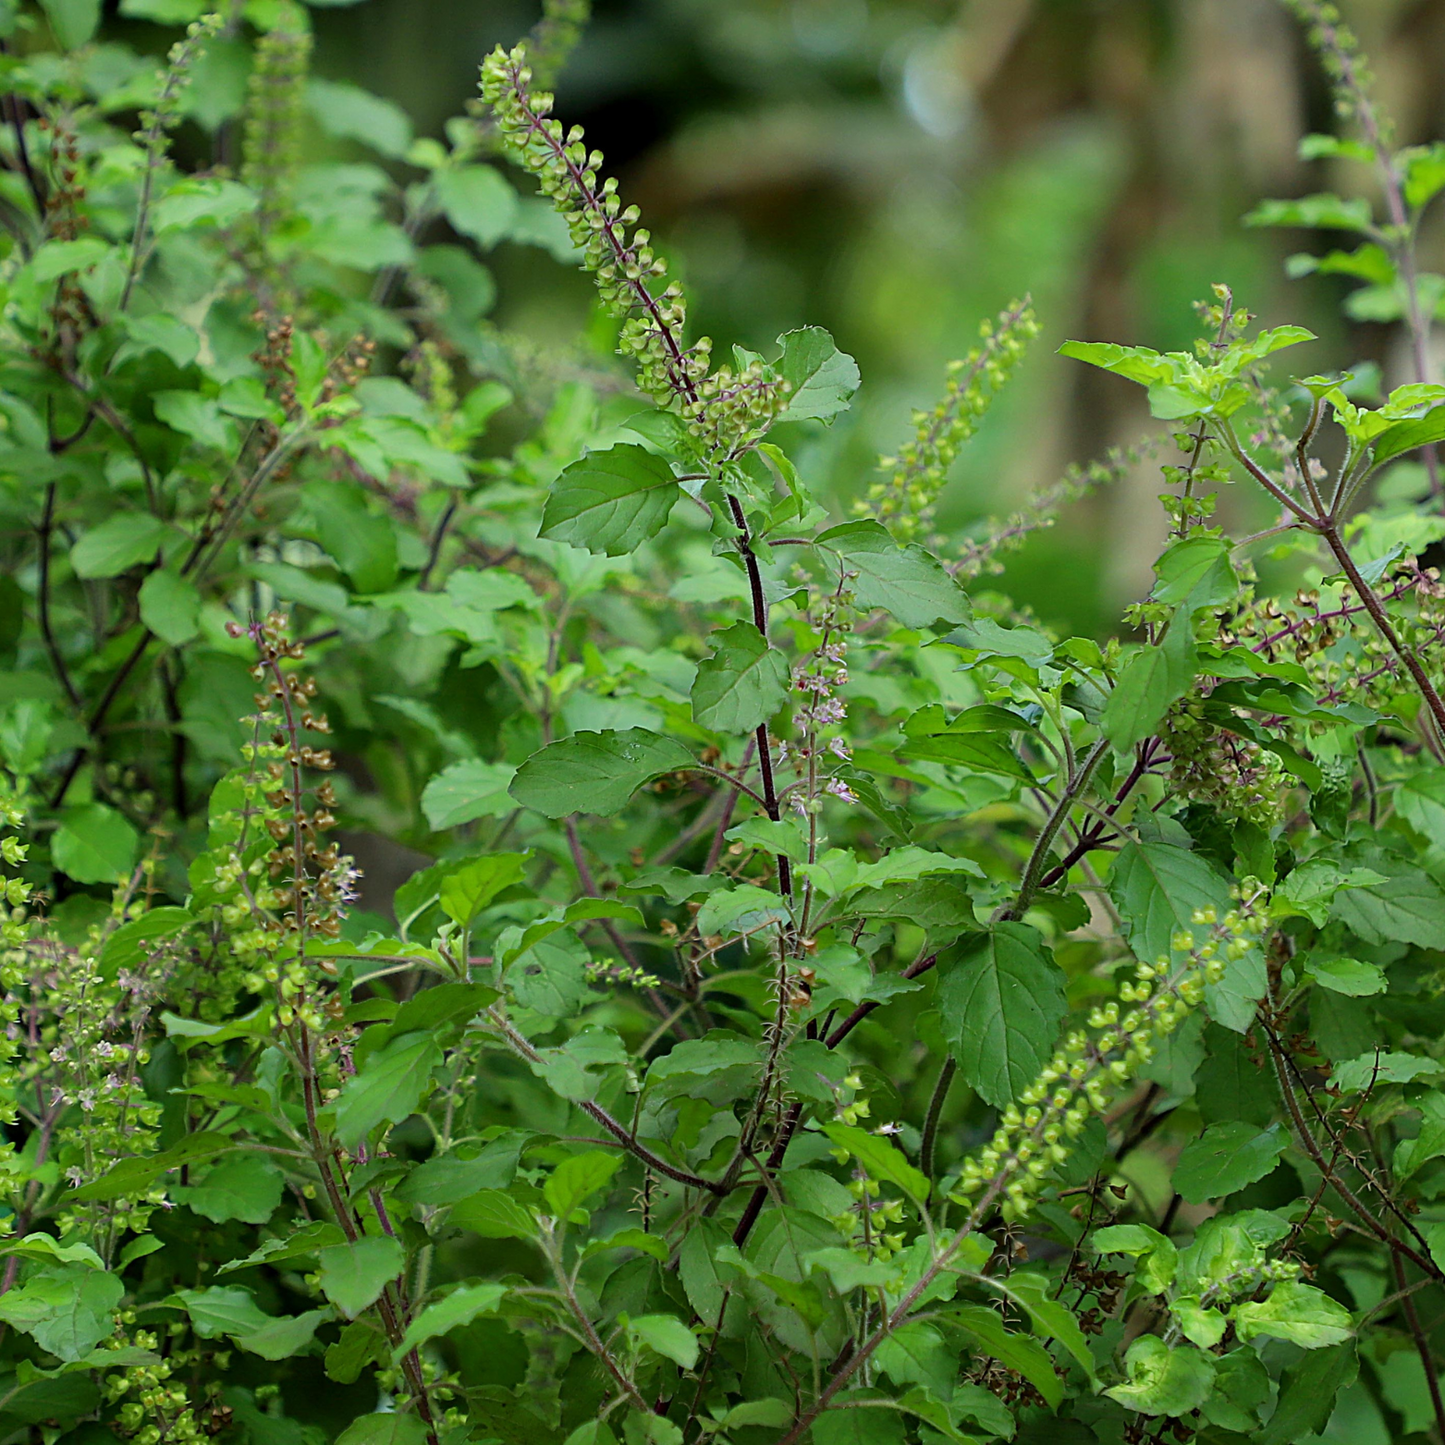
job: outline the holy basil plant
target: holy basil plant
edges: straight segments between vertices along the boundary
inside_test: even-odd
[[[307,12],[282,0],[201,13],[186,0],[124,0],[131,20],[189,26],[162,64],[97,35],[96,3],[5,4],[0,343],[0,717],[6,1138],[0,1149],[0,1438],[30,1442],[293,1445],[849,1445],[1422,1439],[1445,1428],[1437,1365],[1445,1284],[1445,727],[1442,586],[1428,559],[1445,530],[1429,449],[1445,438],[1445,389],[1422,373],[1383,397],[1346,375],[1291,375],[1313,338],[1295,325],[1259,330],[1221,285],[1195,352],[1071,341],[1063,354],[1142,388],[1180,454],[1164,468],[1165,545],[1119,639],[1057,635],[976,582],[996,557],[1117,468],[1077,470],[985,537],[942,534],[932,510],[952,463],[1038,328],[1025,300],[991,323],[850,507],[810,485],[810,457],[861,384],[856,363],[812,326],[722,357],[687,327],[687,296],[581,132],[552,119],[548,88],[585,18],[578,0],[551,0],[525,43],[485,60],[479,104],[436,140],[354,85],[308,78]],[[1354,306],[1429,329],[1413,223],[1445,181],[1438,149],[1391,152],[1334,11],[1297,0],[1363,139],[1329,142],[1386,166],[1406,226],[1334,197],[1266,208],[1255,220],[1353,229],[1367,239],[1312,266],[1369,279]],[[601,349],[556,353],[491,321],[494,247],[537,248],[596,281]],[[1271,524],[1241,538],[1214,517],[1222,485]]]

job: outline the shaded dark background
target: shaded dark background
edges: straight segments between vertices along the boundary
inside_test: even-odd
[[[1327,250],[1329,237],[1245,230],[1239,219],[1259,198],[1332,188],[1372,195],[1371,177],[1358,168],[1296,159],[1301,134],[1337,126],[1322,73],[1287,9],[1269,0],[604,0],[559,83],[558,114],[584,124],[691,288],[694,324],[725,343],[765,347],[782,331],[805,322],[823,325],[861,362],[865,383],[855,410],[804,457],[805,472],[844,500],[865,488],[876,456],[906,434],[909,407],[933,400],[947,359],[968,350],[980,319],[1029,291],[1045,329],[1003,400],[958,465],[940,516],[952,526],[1010,507],[1064,468],[1152,430],[1137,389],[1051,354],[1070,335],[1184,348],[1196,333],[1191,303],[1221,279],[1266,322],[1299,321],[1322,338],[1294,355],[1308,372],[1374,358],[1390,381],[1407,379],[1395,329],[1347,323],[1338,309],[1350,283],[1283,276],[1288,253]],[[436,133],[473,93],[480,56],[524,33],[536,10],[509,0],[368,0],[354,7],[314,9],[319,74],[352,80],[401,103],[422,133]],[[1162,529],[1157,462],[1146,462],[1012,559],[1003,586],[1048,619],[1102,632],[1144,587]],[[1371,55],[1380,98],[1404,143],[1445,136],[1445,4],[1434,0],[1356,0],[1343,8]],[[587,324],[590,288],[537,251],[504,247],[497,257],[500,322],[541,339],[566,339]],[[1261,515],[1252,498],[1228,494],[1227,520],[1246,526]],[[1442,269],[1437,229],[1422,238],[1424,265]]]

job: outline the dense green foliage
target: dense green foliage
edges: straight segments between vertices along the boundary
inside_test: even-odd
[[[1070,341],[1063,353],[1141,386],[1177,453],[1163,468],[1169,540],[1120,640],[1053,635],[975,579],[1111,468],[1080,469],[980,542],[939,532],[933,509],[951,466],[1039,328],[1026,299],[990,322],[845,517],[810,485],[807,447],[849,407],[860,371],[817,327],[721,358],[686,326],[687,297],[580,133],[553,119],[547,88],[586,18],[578,0],[555,0],[523,45],[485,61],[479,103],[436,143],[359,88],[308,80],[308,15],[284,0],[204,16],[186,0],[126,0],[127,15],[190,28],[162,66],[96,37],[93,0],[0,7],[6,37],[0,336],[0,751],[5,863],[0,1436],[47,1441],[616,1445],[938,1445],[939,1441],[1388,1440],[1444,1428],[1436,1318],[1445,1299],[1445,853],[1444,588],[1422,557],[1445,533],[1434,445],[1445,440],[1445,388],[1429,380],[1429,331],[1443,285],[1415,264],[1419,217],[1445,186],[1445,146],[1394,150],[1352,39],[1328,6],[1293,0],[1336,88],[1346,134],[1304,144],[1374,166],[1380,203],[1329,195],[1263,205],[1252,221],[1358,233],[1358,245],[1294,265],[1362,279],[1351,308],[1403,327],[1416,378],[1382,397],[1351,374],[1269,380],[1309,331],[1259,327],[1221,284],[1194,352]],[[559,352],[495,328],[486,252],[506,240],[591,273],[599,297],[586,352]],[[383,916],[333,832],[388,836],[420,855]],[[1236,539],[1214,521],[1218,488],[1252,487],[1277,507],[1277,526]],[[305,115],[386,162],[302,164]],[[234,113],[200,85],[212,55],[241,56],[249,78]],[[212,163],[176,159],[209,132]]]

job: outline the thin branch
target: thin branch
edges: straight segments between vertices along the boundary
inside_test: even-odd
[[[677,1168],[642,1144],[616,1119],[598,1104],[583,1100],[577,1105],[650,1169],[688,1187],[721,1196],[730,1192],[730,1186]],[[542,1063],[540,1053],[493,1007],[487,1014],[490,1023],[513,1051],[530,1064]]]

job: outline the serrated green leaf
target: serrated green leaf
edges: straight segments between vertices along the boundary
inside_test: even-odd
[[[33,1272],[22,1284],[0,1297],[0,1319],[31,1336],[40,1347],[64,1361],[75,1361],[84,1357],[114,1330],[114,1312],[126,1290],[120,1278],[82,1263],[58,1263]]]
[[[413,1320],[401,1342],[393,1352],[393,1362],[399,1362],[407,1354],[430,1339],[445,1335],[454,1329],[463,1327],[482,1315],[494,1312],[507,1292],[506,1286],[494,1282],[461,1286],[439,1300],[429,1305]]]
[[[438,895],[443,911],[457,924],[466,926],[498,895],[524,879],[525,855],[513,853],[495,853],[468,860],[464,865],[449,872],[440,884]]]
[[[537,1233],[536,1223],[531,1214],[507,1194],[499,1189],[483,1189],[453,1207],[448,1218],[449,1223],[487,1238],[534,1238]]]
[[[1240,1338],[1247,1343],[1262,1335],[1284,1340],[1307,1349],[1339,1345],[1351,1337],[1354,1326],[1350,1312],[1319,1289],[1295,1280],[1285,1280],[1276,1284],[1265,1301],[1244,1301],[1232,1309],[1232,1319]]]
[[[1190,1414],[1208,1398],[1215,1379],[1215,1359],[1192,1345],[1169,1346],[1155,1335],[1143,1335],[1130,1346],[1124,1358],[1128,1381],[1103,1392],[1127,1408],[1146,1415],[1180,1417]]]
[[[1228,882],[1199,855],[1169,842],[1127,842],[1119,851],[1109,878],[1109,893],[1124,922],[1126,940],[1137,958],[1150,963],[1172,954],[1172,939],[1179,933],[1204,933],[1191,921],[1196,911],[1213,907],[1223,912],[1229,900]]]
[[[378,1298],[387,1284],[399,1275],[404,1265],[404,1255],[400,1242],[390,1235],[377,1235],[323,1249],[318,1254],[318,1281],[325,1296],[348,1319],[353,1319]]]
[[[234,1220],[257,1225],[266,1223],[279,1205],[285,1184],[283,1175],[260,1156],[236,1155],[215,1165],[200,1179],[187,1187],[172,1190],[173,1197],[196,1213],[218,1223]]]
[[[555,1168],[544,1186],[544,1194],[556,1218],[563,1222],[589,1198],[608,1184],[621,1165],[621,1154],[593,1150],[567,1158]]]
[[[413,1113],[430,1085],[431,1072],[442,1056],[436,1040],[429,1035],[407,1034],[397,1038],[367,1060],[363,1070],[347,1080],[336,1103],[336,1134],[347,1148],[353,1148],[381,1123],[398,1124]]]
[[[639,727],[618,731],[578,732],[551,744],[529,757],[520,767],[508,790],[514,800],[552,819],[579,812],[607,815],[620,811],[639,787],[656,777],[691,765],[695,758],[678,740]]]
[[[1187,609],[1181,609],[1171,620],[1159,644],[1142,646],[1130,657],[1104,707],[1101,725],[1110,742],[1121,750],[1129,750],[1154,732],[1170,706],[1189,691],[1195,678],[1196,654]]]
[[[1286,226],[1290,227],[1366,231],[1372,226],[1370,203],[1363,199],[1345,199],[1326,192],[1291,200],[1265,200],[1242,218],[1246,226]]]
[[[1039,932],[1027,924],[1008,922],[995,925],[989,933],[964,940],[940,959],[937,1000],[944,1033],[964,1080],[989,1103],[1001,1108],[1011,1102],[1038,1074],[1052,1053],[1059,1025],[1067,1010],[1062,972],[1049,955]]]
[[[216,1131],[204,1131],[186,1136],[171,1148],[154,1154],[122,1159],[97,1179],[77,1189],[67,1197],[77,1202],[105,1201],[143,1193],[152,1182],[171,1170],[202,1161],[233,1149],[236,1143],[229,1135]]]
[[[1423,416],[1398,422],[1383,432],[1376,440],[1372,456],[1372,464],[1377,467],[1412,450],[1445,440],[1445,405],[1435,407]]]
[[[667,462],[638,445],[623,442],[605,451],[590,453],[565,469],[554,484],[543,511],[540,536],[610,556],[625,555],[660,531],[681,491],[674,474]]]
[[[778,420],[827,419],[846,409],[861,380],[857,364],[852,357],[838,350],[831,336],[821,328],[808,327],[785,334],[778,340],[783,349],[777,369],[790,388],[787,403]]]
[[[959,625],[971,616],[966,595],[933,555],[915,544],[900,547],[880,523],[863,519],[831,529],[817,538],[817,546],[835,553],[847,569],[858,574],[851,584],[860,607],[885,609],[907,628],[926,628],[940,622]]]
[[[1085,342],[1069,340],[1058,348],[1059,355],[1078,360],[1122,376],[1146,386],[1172,382],[1179,374],[1178,358],[1164,355],[1148,348],[1123,346],[1115,343]]]
[[[1200,1138],[1187,1145],[1179,1157],[1173,1177],[1174,1187],[1187,1202],[1198,1204],[1233,1193],[1262,1178],[1274,1169],[1289,1142],[1288,1136],[1277,1124],[1263,1130],[1242,1121],[1233,1121],[1209,1126]]]
[[[787,700],[791,673],[785,655],[771,646],[751,622],[741,621],[712,635],[713,654],[699,663],[691,692],[693,718],[700,726],[733,736],[750,733],[778,712]]]
[[[427,1445],[428,1435],[424,1423],[413,1413],[403,1413],[393,1410],[387,1412],[363,1415],[353,1420],[336,1439],[336,1445]]]
[[[334,1317],[329,1309],[309,1311],[299,1316],[276,1317],[255,1331],[235,1334],[231,1337],[240,1348],[267,1360],[276,1361],[289,1358],[306,1350],[311,1344],[318,1326]]]
[[[1286,1371],[1282,1379],[1277,1404],[1265,1427],[1255,1438],[1258,1445],[1291,1445],[1324,1429],[1330,1418],[1339,1392],[1353,1384],[1358,1376],[1358,1359],[1354,1342],[1347,1341],[1334,1346],[1312,1350]],[[1266,1377],[1260,1402],[1267,1397],[1268,1381]],[[1227,1428],[1236,1428],[1232,1421],[1222,1421]],[[1213,1416],[1212,1401],[1205,1414]],[[1249,1350],[1237,1354],[1252,1355]]]

